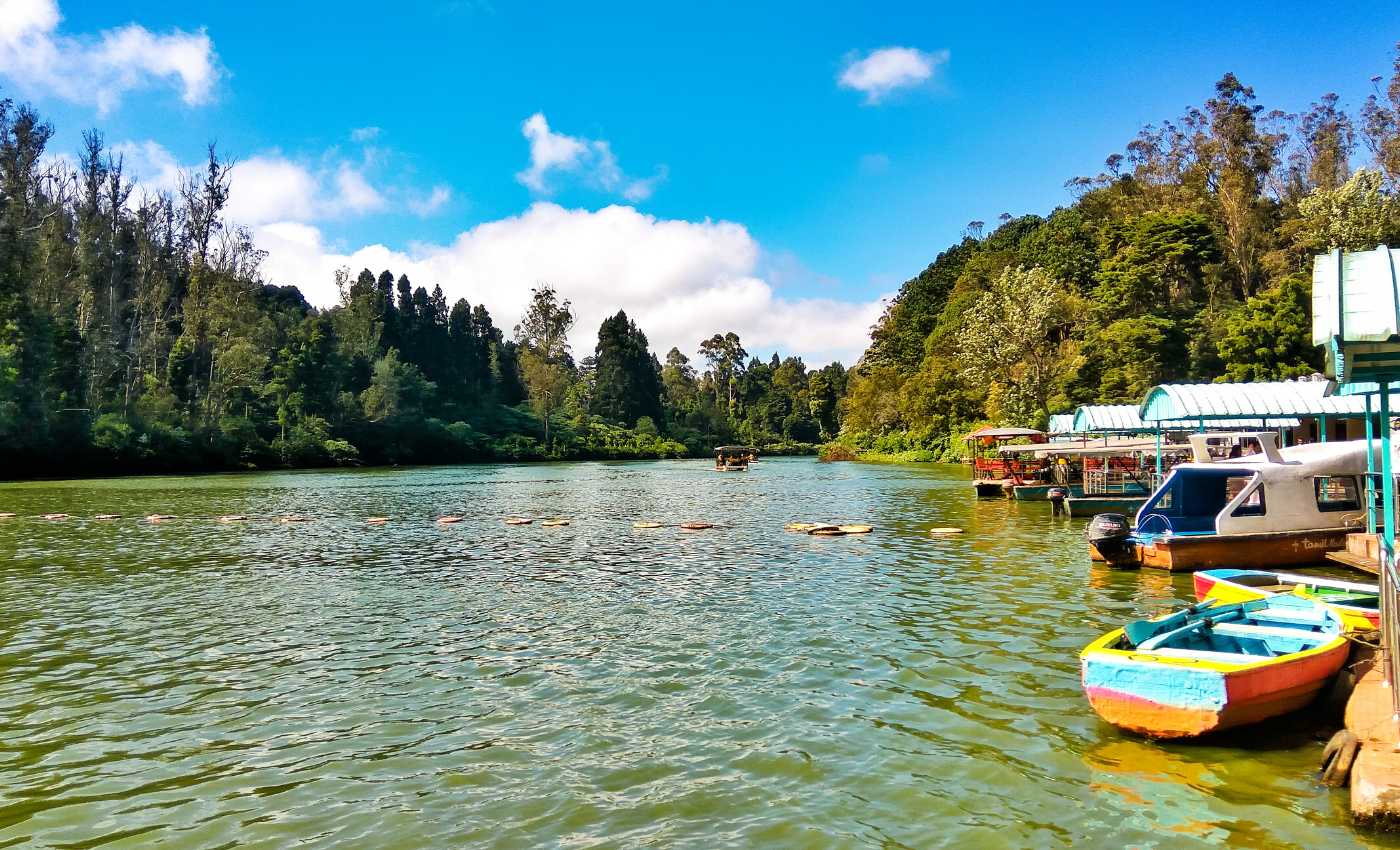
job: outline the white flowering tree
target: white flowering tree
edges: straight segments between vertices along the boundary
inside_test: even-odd
[[[961,374],[975,386],[985,388],[987,414],[1008,424],[1031,425],[1044,418],[1060,377],[1075,366],[1077,353],[1070,336],[1080,312],[1079,300],[1069,287],[1062,286],[1042,268],[1006,268],[966,313],[963,320],[963,335],[958,347],[958,361]]]

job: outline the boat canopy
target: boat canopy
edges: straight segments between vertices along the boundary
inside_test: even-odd
[[[1007,440],[1023,438],[1028,438],[1032,439],[1045,437],[1045,433],[1036,429],[1009,427],[987,426],[970,433],[964,437],[964,441],[979,440]]]
[[[751,446],[735,445],[717,446],[714,452],[727,454],[744,453],[748,453],[757,454],[757,449]]]
[[[1367,445],[1365,440],[1310,444],[1277,449],[1274,433],[1257,434],[1262,452],[1241,457],[1203,462],[1196,461],[1176,466],[1136,515],[1135,529],[1140,533],[1233,535],[1351,527],[1364,515],[1364,485]],[[1214,435],[1193,435],[1199,449]]]
[[[1112,457],[1136,454],[1155,453],[1157,449],[1155,441],[1151,439],[1136,439],[1119,437],[1083,443],[1061,444],[1052,443],[1029,447],[1037,457],[1075,456],[1080,457]],[[1173,444],[1163,444],[1160,449],[1165,453],[1190,451],[1189,446]]]
[[[1176,423],[1185,427],[1193,427],[1202,422],[1223,422],[1235,427],[1297,427],[1300,416],[1322,416],[1359,417],[1365,414],[1364,399],[1329,396],[1330,383],[1324,379],[1274,382],[1187,384],[1162,384],[1151,389],[1139,407],[1140,419],[1150,427],[1172,427],[1167,423]]]

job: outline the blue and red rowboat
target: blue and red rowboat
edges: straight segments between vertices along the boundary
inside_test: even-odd
[[[1213,599],[1225,603],[1239,602],[1262,598],[1281,593],[1298,595],[1330,606],[1340,613],[1345,626],[1352,630],[1379,629],[1379,590],[1377,585],[1288,573],[1235,569],[1217,569],[1194,573],[1194,591],[1199,600]]]
[[[1236,604],[1202,603],[1159,619],[1138,621],[1107,634],[1090,644],[1081,654],[1082,683],[1092,707],[1101,718],[1118,727],[1153,738],[1189,738],[1285,714],[1308,705],[1345,662],[1350,650],[1339,614],[1316,602],[1292,595],[1280,595]]]

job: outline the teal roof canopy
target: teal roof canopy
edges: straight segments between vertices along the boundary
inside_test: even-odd
[[[1072,413],[1054,414],[1049,417],[1049,423],[1046,429],[1046,433],[1052,435],[1060,435],[1073,433],[1075,415]]]
[[[1232,422],[1238,425],[1245,424],[1243,420],[1262,420],[1265,427],[1296,427],[1297,417],[1332,416],[1363,416],[1365,411],[1363,398],[1330,396],[1331,383],[1322,379],[1273,382],[1190,384],[1163,384],[1151,389],[1138,409],[1143,422],[1169,427],[1167,423],[1186,425],[1201,421]]]

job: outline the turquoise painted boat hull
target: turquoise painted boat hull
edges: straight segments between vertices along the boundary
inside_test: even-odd
[[[1071,516],[1091,517],[1101,513],[1116,513],[1133,516],[1147,500],[1148,495],[1132,496],[1072,496],[1066,501]]]
[[[1037,501],[1046,501],[1050,490],[1056,488],[1066,489],[1071,497],[1083,496],[1083,484],[1064,485],[1060,484],[1036,484],[1034,485],[1019,485],[1014,488],[1014,498],[1018,500]]]

